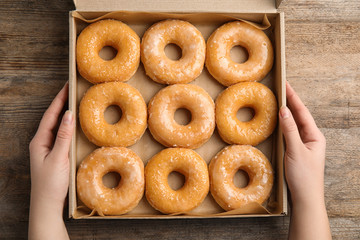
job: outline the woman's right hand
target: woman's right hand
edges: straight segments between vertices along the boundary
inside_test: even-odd
[[[292,206],[291,211],[291,220],[289,234],[289,239],[316,240],[323,239],[331,239],[331,234],[324,199],[324,178],[325,156],[326,141],[324,136],[318,128],[312,116],[288,82],[286,88],[286,95],[289,108],[283,107],[279,111],[280,126],[284,135],[286,143],[286,149],[284,161],[285,167],[285,174],[289,189],[291,193]]]

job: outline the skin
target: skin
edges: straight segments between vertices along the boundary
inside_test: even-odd
[[[326,141],[323,135],[317,127],[313,117],[287,82],[286,91],[287,99],[289,108],[281,107],[279,114],[280,126],[284,135],[287,148],[285,154],[285,173],[289,189],[291,193],[292,207],[289,235],[289,239],[313,240],[332,239],[324,199],[324,174]],[[67,83],[53,101],[41,120],[38,131],[30,143],[31,191],[29,226],[29,239],[69,239],[68,234],[62,216],[65,200],[69,184],[69,160],[68,156],[74,125],[74,118],[71,112],[67,111],[63,117],[56,135],[55,133],[60,115],[68,96],[68,88]]]
[[[325,138],[317,126],[309,111],[302,102],[291,86],[287,82],[286,89],[286,95],[289,108],[285,107],[281,108],[279,114],[280,126],[284,135],[286,143],[285,162],[285,174],[291,195],[292,205],[291,218],[289,232],[289,239],[294,240],[300,239],[305,240],[323,240],[332,238],[324,199],[324,175],[326,142]]]
[[[60,91],[44,114],[36,134],[29,145],[30,155],[31,181],[31,193],[29,223],[29,239],[69,239],[69,237],[62,217],[65,200],[69,184],[69,160],[68,156],[74,125],[74,120],[73,115],[69,110],[64,114],[56,135],[54,133],[57,128],[59,116],[68,97],[68,84]]]

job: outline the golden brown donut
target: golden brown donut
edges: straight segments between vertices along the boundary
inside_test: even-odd
[[[148,122],[150,132],[156,140],[165,146],[170,147],[182,147],[194,149],[199,147],[211,137],[215,127],[214,101],[205,90],[198,86],[190,84],[176,84],[164,88],[161,90],[153,97],[148,106],[149,117]],[[174,118],[174,112],[180,108],[184,108],[189,110],[192,115],[191,121],[186,125],[181,125],[176,122]]]
[[[246,144],[255,146],[270,136],[276,126],[277,120],[277,103],[276,98],[270,89],[261,83],[253,82],[242,82],[229,87],[225,90],[217,97],[215,110],[216,114],[216,122],[218,131],[222,139],[229,144]],[[248,122],[243,122],[237,119],[236,114],[238,110],[245,107],[252,108],[255,113],[254,117]]]
[[[183,148],[169,148],[163,150],[150,159],[145,168],[145,180],[146,186],[145,194],[148,201],[154,208],[166,214],[187,212],[195,208],[200,205],[207,195],[209,190],[209,178],[207,164],[195,151]],[[175,190],[171,189],[168,183],[168,175],[174,171],[178,172],[185,176],[185,182],[182,188]]]
[[[218,204],[225,210],[231,210],[239,208],[248,203],[256,202],[262,204],[270,195],[273,184],[273,172],[271,164],[263,153],[254,147],[247,145],[233,145],[224,148],[212,159],[209,166],[210,184],[210,190],[212,195]],[[234,175],[239,170],[243,170],[249,175],[249,181],[247,186],[243,188],[239,188],[234,185]]]
[[[198,29],[188,22],[179,20],[165,20],[151,26],[145,33],[142,39],[141,48],[141,60],[143,64],[147,75],[156,82],[164,84],[186,83],[190,82],[199,76],[203,69],[205,58],[205,51],[206,45],[201,33]],[[180,59],[175,61],[168,58],[164,51],[166,45],[173,43],[179,46],[182,50],[182,56]]]
[[[247,23],[239,21],[235,21],[223,25],[213,32],[207,41],[206,62],[206,66],[211,75],[219,82],[225,86],[229,86],[236,83],[246,81],[261,81],[271,69],[273,64],[273,48],[271,42],[264,32]],[[244,47],[247,51],[249,56],[247,61],[243,63],[237,63],[232,60],[230,56],[230,50],[237,45]]]
[[[95,85],[88,89],[80,102],[79,113],[79,118],[82,130],[88,139],[93,143],[99,146],[121,146],[125,147],[133,144],[140,139],[146,129],[147,121],[147,111],[146,104],[140,93],[133,87],[125,83],[117,82],[110,82]],[[104,117],[104,113],[107,107],[112,105],[118,105],[122,111],[122,115],[119,121],[114,124],[107,123]]]
[[[127,81],[134,75],[137,70],[140,60],[140,40],[137,34],[127,25],[117,20],[101,20],[88,26],[82,31],[77,40],[76,53],[77,65],[79,73],[87,80],[92,83],[96,83],[116,81]],[[107,61],[101,58],[99,55],[100,50],[106,46],[111,46],[117,50],[117,55],[112,59]]]
[[[144,165],[141,159],[132,151],[126,148],[120,147],[102,147],[104,148],[97,149],[85,158],[80,165],[77,174],[77,191],[79,199],[88,207],[91,209],[95,209],[99,214],[110,215],[118,215],[126,213],[135,208],[143,196],[144,190]],[[103,176],[110,172],[117,172],[121,177],[119,184],[114,188],[105,187],[102,181]]]

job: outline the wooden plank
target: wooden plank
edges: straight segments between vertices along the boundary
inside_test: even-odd
[[[360,214],[360,180],[359,176],[360,166],[359,162],[360,150],[360,128],[353,128],[349,129],[321,129],[323,132],[327,140],[326,164],[325,175],[325,196],[327,208],[329,216],[351,216],[359,218]]]
[[[360,95],[356,93],[360,91],[359,73],[360,67],[359,63],[360,55],[360,43],[358,40],[360,36],[360,28],[358,22],[315,22],[289,21],[287,25],[286,36],[287,70],[287,79],[291,83],[303,100],[313,114],[318,123],[319,127],[330,128],[344,128],[359,127],[359,117]]]
[[[248,219],[214,220],[188,220],[184,221],[172,220],[161,220],[157,221],[141,220],[126,221],[124,220],[109,220],[105,221],[99,220],[82,220],[74,222],[72,221],[66,223],[71,239],[154,239],[225,239],[223,240],[232,239],[265,239],[270,240],[287,239],[287,235],[289,220],[288,216],[283,218],[269,218],[252,220]],[[360,219],[353,217],[335,217],[329,219],[332,226],[332,234],[334,240],[360,239]],[[21,221],[11,225],[1,225],[2,238],[7,239],[27,239],[27,222]],[[11,217],[12,222],[17,220]]]
[[[285,12],[286,21],[291,20],[298,20],[302,22],[326,21],[333,20],[340,22],[343,21],[358,21],[360,13],[360,2],[356,0],[296,0],[285,0],[280,6],[279,10]]]
[[[279,10],[285,12],[286,24],[286,42],[287,78],[309,108],[327,139],[325,182],[326,201],[334,239],[360,239],[360,163],[360,70],[360,2],[356,0],[290,0],[283,2]],[[43,113],[67,79],[68,73],[68,11],[74,8],[71,0],[47,1],[3,0],[0,4],[0,182],[0,225],[1,239],[27,239],[27,225],[29,202],[30,181],[28,143],[34,134]],[[141,238],[158,239],[177,239],[181,238],[198,239],[286,239],[289,221],[289,217],[280,218],[204,220],[135,220],[131,221],[119,220],[79,220],[66,222],[72,239],[110,239],[114,238],[135,239]]]

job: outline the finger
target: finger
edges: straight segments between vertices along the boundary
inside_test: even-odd
[[[301,137],[304,143],[311,141],[315,141],[316,139],[320,137],[320,132],[311,114],[307,108],[303,103],[292,87],[291,87],[289,83],[287,82],[286,88],[286,92],[288,103],[288,105],[292,113],[296,123],[298,125]]]
[[[73,132],[74,124],[73,115],[72,113],[69,109],[64,115],[64,116],[58,130],[54,146],[51,152],[51,154],[55,156],[60,159],[67,159],[69,151],[71,141]]]
[[[298,147],[303,145],[296,123],[289,109],[285,106],[280,108],[279,114],[280,126],[286,141],[287,151],[293,151],[297,149]]]
[[[43,149],[50,149],[52,145],[54,137],[53,131],[56,127],[58,123],[59,116],[63,108],[68,96],[68,84],[65,85],[60,92],[59,92],[45,112],[40,122],[37,132],[34,137],[34,141],[36,141],[36,146]]]

